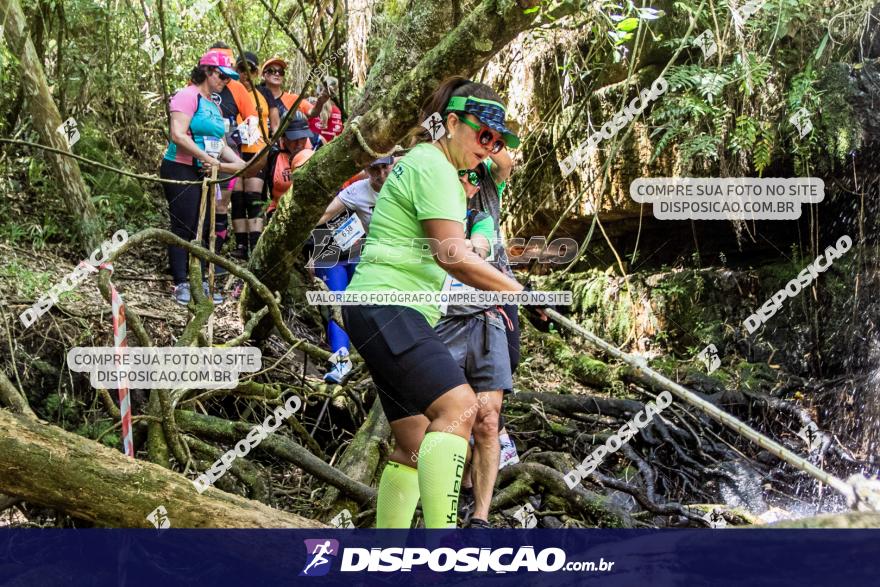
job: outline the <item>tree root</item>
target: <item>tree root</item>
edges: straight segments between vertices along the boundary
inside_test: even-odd
[[[6,405],[15,413],[23,415],[32,418],[37,418],[32,410],[25,395],[10,381],[2,370],[0,370],[0,404]]]
[[[230,467],[230,472],[248,489],[248,498],[268,503],[269,493],[265,479],[256,465],[244,459],[235,459]],[[220,459],[222,451],[196,438],[190,437],[184,440],[193,451],[206,457],[205,469],[209,468],[211,464]]]
[[[579,486],[572,490],[568,489],[562,473],[552,467],[534,462],[522,462],[499,470],[498,483],[500,488],[492,499],[492,508],[496,510],[515,505],[521,505],[529,495],[534,494],[539,489],[546,494],[560,498],[559,504],[573,516],[585,517],[598,527],[632,527],[633,523],[628,514],[609,502],[607,498]]]
[[[379,468],[387,454],[383,449],[388,447],[391,430],[377,397],[366,419],[357,432],[340,458],[336,466],[348,477],[360,483],[370,484],[379,472]],[[331,487],[324,496],[321,503],[326,517],[331,518],[343,508],[347,509],[356,516],[365,502],[358,503],[347,497]]]
[[[246,322],[243,327],[242,333],[238,336],[224,343],[214,346],[218,348],[230,348],[239,346],[250,340],[252,334],[254,329],[259,323],[269,312],[269,308],[265,306],[258,311],[250,314]]]
[[[148,462],[131,459],[119,452],[56,427],[0,409],[0,428],[7,433],[0,436],[0,493],[59,510],[77,518],[112,527],[152,527],[146,517],[159,506],[166,508],[173,527],[258,528],[321,528],[321,523],[294,514],[273,509],[261,503],[210,488],[200,496],[189,479]]]
[[[634,459],[644,480],[644,489],[627,482],[594,471],[588,479],[594,482],[601,487],[607,487],[631,495],[643,509],[659,515],[675,515],[687,518],[705,526],[701,516],[689,512],[687,508],[677,503],[660,503],[654,491],[655,474],[645,462],[628,446],[623,449],[629,448],[628,457]],[[549,463],[556,470],[569,470],[573,467],[569,461],[570,456],[563,453],[544,452],[535,455],[533,459]],[[580,484],[575,490],[584,489]]]
[[[294,336],[282,319],[277,298],[248,271],[195,243],[188,242],[167,231],[158,229],[147,229],[134,235],[109,255],[105,263],[111,264],[131,249],[152,240],[184,248],[193,257],[225,268],[232,274],[242,279],[266,302],[266,306],[250,316],[241,335],[222,345],[227,347],[244,343],[263,316],[270,315],[282,338],[294,347],[300,348],[317,360],[326,360],[330,353]],[[149,426],[148,445],[151,461],[167,466],[169,451],[185,468],[189,463],[189,453],[181,439],[175,423],[174,408],[176,404],[168,390],[155,390],[151,393],[148,413],[162,423],[151,422]],[[178,339],[176,346],[189,346],[195,343],[206,345],[207,341],[202,335],[202,330],[213,313],[213,302],[203,293],[201,271],[199,262],[191,262],[189,272],[189,281],[192,294],[191,308],[193,316]],[[127,307],[127,323],[141,346],[153,346],[153,342],[136,312]],[[99,281],[99,287],[105,300],[109,303],[111,298],[109,285],[110,271],[102,271]]]
[[[329,352],[303,340],[296,338],[284,322],[277,297],[248,270],[241,267],[229,260],[197,244],[186,241],[166,230],[149,228],[132,235],[129,239],[110,254],[106,262],[113,263],[131,249],[152,240],[183,248],[191,255],[201,260],[224,268],[231,274],[243,280],[265,304],[272,322],[283,339],[294,347],[302,349],[317,361],[325,361],[331,356]],[[195,287],[191,285],[192,296],[198,301],[200,296],[204,297],[200,281]],[[194,271],[200,271],[196,262]]]
[[[269,454],[292,463],[319,480],[334,486],[360,503],[367,503],[375,498],[376,492],[373,488],[350,478],[343,473],[319,459],[297,442],[276,433],[265,438],[258,448],[263,449]],[[232,422],[215,417],[202,415],[191,412],[178,410],[175,415],[182,430],[216,441],[233,444],[245,438],[254,425],[242,422]]]

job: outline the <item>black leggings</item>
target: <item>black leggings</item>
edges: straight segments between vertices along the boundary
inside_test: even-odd
[[[195,239],[198,226],[198,216],[201,199],[201,184],[185,185],[163,183],[164,196],[168,202],[171,233],[189,242]],[[200,170],[193,166],[163,159],[160,169],[160,178],[167,179],[201,182],[204,177]],[[187,281],[188,253],[185,249],[175,246],[168,246],[168,253],[171,273],[176,286]],[[206,205],[202,239],[207,248],[208,234],[211,224],[209,203]],[[214,187],[209,189],[209,197],[213,195]]]
[[[263,196],[262,192],[256,192],[244,191],[244,178],[239,178],[241,190],[233,191],[231,198],[231,211],[233,220],[249,219],[251,220],[260,218],[263,208]],[[242,153],[242,159],[247,162],[254,158],[255,153]],[[255,177],[265,181],[266,173],[265,166]]]
[[[260,218],[263,208],[262,194],[259,192],[246,192],[234,191],[231,196],[232,220],[253,219]]]

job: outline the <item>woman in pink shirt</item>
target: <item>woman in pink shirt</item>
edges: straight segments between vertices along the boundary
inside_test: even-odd
[[[226,143],[224,120],[219,108],[212,100],[212,93],[220,93],[231,78],[238,79],[238,74],[225,54],[213,51],[204,54],[190,76],[191,84],[175,93],[170,102],[171,123],[170,128],[171,139],[160,168],[160,178],[199,182],[215,168],[220,172],[234,173],[244,168],[244,163]],[[198,183],[184,184],[163,183],[163,189],[168,202],[171,231],[188,242],[196,238],[202,186]],[[171,273],[175,282],[174,299],[185,306],[191,298],[187,277],[188,255],[186,249],[170,245],[168,250]],[[206,244],[211,224],[207,205],[202,238]],[[214,303],[222,303],[222,297],[214,293]],[[208,195],[214,198],[215,185]]]

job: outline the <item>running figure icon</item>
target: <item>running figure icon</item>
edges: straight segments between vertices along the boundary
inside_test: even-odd
[[[323,542],[320,542],[314,545],[314,549],[309,554],[313,557],[303,570],[301,575],[309,575],[309,570],[328,563],[331,561],[324,555],[336,555],[337,553],[331,545],[331,542],[337,542],[328,539]],[[321,569],[321,575],[326,574],[326,569]]]

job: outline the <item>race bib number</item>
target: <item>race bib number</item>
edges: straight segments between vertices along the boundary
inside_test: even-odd
[[[451,275],[447,274],[443,287],[442,293],[456,293],[478,291],[474,287],[466,285],[452,277]],[[448,301],[445,302],[441,301],[439,308],[441,315],[446,315],[449,305]]]
[[[258,143],[260,139],[260,130],[258,125],[252,120],[253,124],[249,124],[248,122],[244,122],[238,125],[238,130],[243,145],[254,145]]]
[[[357,214],[351,214],[346,221],[334,230],[333,237],[335,243],[341,250],[346,251],[350,249],[355,242],[366,234],[363,224]]]
[[[205,150],[208,155],[212,157],[217,158],[222,151],[223,147],[223,140],[212,137],[207,137],[207,135],[204,139]]]

